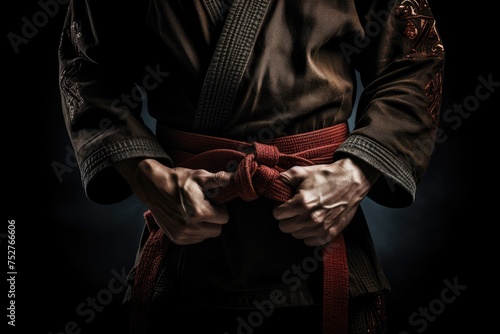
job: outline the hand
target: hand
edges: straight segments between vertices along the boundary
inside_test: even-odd
[[[288,233],[298,239],[303,239],[306,245],[313,246],[323,245],[331,241],[345,229],[354,215],[361,201],[366,195],[380,174],[376,169],[361,161],[354,161],[348,157],[329,164],[301,167],[294,167],[281,174],[282,180],[297,190],[295,196],[283,204],[275,208],[273,212],[274,216],[279,222],[279,227],[283,232]]]
[[[183,168],[170,168],[153,159],[145,159],[139,160],[131,159],[119,163],[114,166],[127,180],[136,196],[150,209],[158,225],[163,231],[175,244],[184,245],[198,243],[206,239],[219,236],[222,230],[222,225],[228,222],[228,214],[225,207],[212,204],[205,196],[205,192],[225,186],[233,178],[232,174],[222,171],[214,174],[204,170],[195,170]]]

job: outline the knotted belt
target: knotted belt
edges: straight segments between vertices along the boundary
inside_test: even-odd
[[[221,188],[215,193],[209,194],[211,201],[217,204],[226,203],[238,197],[250,202],[262,195],[278,202],[286,202],[295,194],[295,190],[279,179],[280,173],[296,166],[307,166],[332,162],[334,152],[347,137],[348,127],[345,122],[334,126],[306,133],[277,138],[270,144],[244,142],[168,129],[158,125],[157,135],[160,140],[168,145],[168,151],[176,166],[194,169],[204,169],[211,172],[224,171],[234,172],[234,181]],[[158,276],[171,242],[157,225],[151,212],[147,211],[144,215],[149,233],[149,237],[143,247],[137,265],[131,300],[131,334],[147,334],[149,308]],[[348,271],[346,253],[343,235],[339,234],[333,241],[322,247],[323,273],[323,334],[346,334],[348,326]]]

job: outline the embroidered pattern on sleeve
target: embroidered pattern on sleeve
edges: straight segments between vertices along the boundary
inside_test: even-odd
[[[406,56],[407,58],[428,57],[435,57],[439,59],[444,59],[444,47],[436,26],[435,20],[433,16],[427,0],[402,0],[396,10],[396,17],[405,23],[404,30],[404,35],[413,42],[410,51]],[[435,71],[434,75],[426,85],[424,90],[429,102],[427,110],[431,118],[434,128],[438,126],[441,102],[443,79],[443,66],[441,61],[441,65]]]
[[[75,114],[80,108],[83,103],[83,99],[80,93],[79,89],[78,84],[75,80],[75,76],[76,76],[78,72],[77,65],[78,59],[75,59],[68,62],[65,67],[60,76],[60,80],[61,90],[64,97],[70,120],[73,120]]]
[[[406,23],[404,31],[405,36],[414,42],[413,43],[412,48],[407,57],[411,58],[419,56],[430,57],[436,57],[440,58],[444,57],[444,48],[440,37],[437,31],[436,24],[427,0],[403,0],[397,8],[396,13],[396,17]]]
[[[439,121],[440,112],[441,106],[441,102],[443,79],[443,70],[441,69],[435,73],[434,77],[428,82],[425,88],[425,93],[430,102],[428,106],[427,110],[431,118],[434,128],[437,128]]]

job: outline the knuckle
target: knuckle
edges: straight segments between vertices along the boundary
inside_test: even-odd
[[[297,197],[297,201],[302,208],[308,211],[312,210],[317,207],[317,201],[315,200],[315,196],[309,191],[302,189],[298,193]]]
[[[301,174],[303,170],[303,167],[299,166],[295,166],[289,169],[289,173],[293,176],[297,176]]]
[[[227,178],[228,180],[226,172],[222,171],[219,171],[214,174],[214,180],[216,184],[220,186],[224,185],[228,183]]]
[[[313,211],[309,213],[309,218],[311,222],[315,225],[318,225],[322,223],[323,221],[323,220],[320,214],[316,211]]]
[[[337,226],[333,226],[328,229],[328,235],[333,238],[335,238],[338,234],[339,230]]]

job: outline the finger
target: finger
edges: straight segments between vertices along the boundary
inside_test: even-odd
[[[219,236],[222,230],[222,226],[220,224],[216,224],[207,222],[199,222],[195,223],[193,222],[183,228],[178,234],[179,237],[195,238],[199,237],[200,238],[210,238]]]
[[[279,221],[279,229],[285,233],[293,233],[299,231],[303,229],[313,229],[320,228],[325,229],[325,226],[323,224],[327,215],[327,210],[319,209],[305,215],[296,216],[289,218],[284,219]]]
[[[200,224],[202,233],[201,236],[207,238],[214,238],[220,236],[222,232],[222,226],[219,224],[210,223],[206,222],[201,222]]]
[[[209,212],[203,216],[203,221],[208,222],[206,223],[221,224],[226,224],[229,220],[229,215],[226,208],[222,206],[213,205],[206,201]]]
[[[194,182],[187,183],[184,188],[179,188],[181,203],[191,222],[200,222],[204,221],[217,224],[226,224],[229,218],[227,211],[224,206],[213,205],[209,200],[206,199],[198,184]]]
[[[304,223],[304,218],[301,216],[296,216],[289,218],[281,220],[280,220],[278,225],[281,231],[285,233],[293,233],[305,228],[309,228],[311,227]]]
[[[329,210],[323,209],[316,209],[318,210],[314,210],[310,215],[310,218],[313,223],[318,224],[323,223],[330,214]]]
[[[293,217],[298,216],[306,215],[309,209],[304,205],[303,194],[299,193],[294,196],[288,201],[278,206],[273,209],[273,216],[278,220],[282,220]]]
[[[307,178],[308,174],[307,170],[305,168],[298,166],[296,166],[284,172],[280,173],[280,175],[279,179],[293,189],[295,189]]]
[[[198,223],[191,223],[185,226],[179,231],[173,235],[170,239],[175,243],[181,245],[181,244],[185,245],[190,244],[197,243],[207,239],[217,237],[221,234],[222,230],[221,225],[211,223],[203,222]]]
[[[325,236],[325,231],[323,227],[321,226],[315,226],[313,227],[309,227],[301,229],[295,232],[291,233],[292,236],[297,239],[316,238],[320,238],[324,236]]]
[[[229,216],[227,210],[224,206],[213,205],[208,200],[203,200],[203,202],[195,208],[196,214],[191,217],[191,221],[196,223],[201,222],[205,222],[215,224],[225,224],[229,221]]]
[[[196,180],[199,184],[204,194],[207,199],[213,200],[219,195],[222,188],[226,187],[233,181],[234,177],[234,173],[224,172],[226,171],[220,171],[215,173],[211,173],[204,171],[203,175],[199,176]]]
[[[196,176],[196,178],[202,185],[204,190],[210,190],[215,188],[224,187],[228,185],[234,178],[234,173],[230,173],[225,171],[220,171],[215,173],[211,173],[205,170],[200,170],[199,175]]]
[[[220,172],[213,173],[212,179],[209,181],[219,187],[223,187],[225,186],[229,183],[233,181],[234,177],[234,173],[230,173],[225,171],[218,171]]]
[[[273,215],[275,219],[281,221],[294,217],[299,216],[304,213],[299,210],[297,210],[294,203],[290,201],[288,201],[278,206],[273,209]]]

